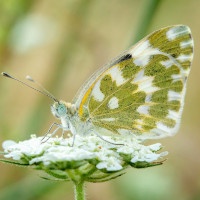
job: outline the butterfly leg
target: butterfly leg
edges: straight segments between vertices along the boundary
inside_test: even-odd
[[[43,144],[43,141],[50,132],[52,129],[54,125],[55,127],[55,125],[59,128],[55,129],[58,130],[58,129],[63,127],[59,124],[55,122],[50,126],[50,127],[48,131],[46,132],[41,141]],[[52,135],[51,133],[51,135],[50,138]],[[49,140],[49,137],[48,138]],[[46,139],[46,141],[47,141],[47,140]]]
[[[116,143],[109,141],[105,139],[95,131],[94,130],[95,135],[104,141],[111,144],[116,145],[125,145],[121,143]]]
[[[75,143],[75,140],[76,134],[73,134],[73,139],[71,147],[73,147]]]
[[[62,127],[58,127],[51,133],[50,137],[49,135],[45,141],[44,140],[40,142],[43,143],[44,143],[48,141],[52,136],[56,134],[56,132]]]
[[[73,135],[72,143],[71,147],[73,147],[75,143],[75,140],[77,132],[74,126],[70,123],[69,126],[69,130],[70,130],[72,135]]]
[[[66,130],[62,129],[62,134],[61,136],[63,139],[64,135],[65,131]]]

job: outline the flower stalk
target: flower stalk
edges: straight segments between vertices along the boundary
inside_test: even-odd
[[[85,200],[85,196],[84,183],[83,181],[79,182],[74,182],[75,200]]]

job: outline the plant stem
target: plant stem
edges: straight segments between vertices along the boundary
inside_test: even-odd
[[[137,30],[135,34],[133,35],[135,35],[134,39],[134,43],[138,42],[141,39],[148,33],[148,30],[151,25],[152,22],[157,10],[158,10],[160,3],[161,5],[162,0],[150,0],[148,1],[144,1],[143,10],[141,10],[142,15],[140,16],[141,20],[139,22]]]
[[[74,182],[75,188],[74,186],[75,194],[75,200],[85,200],[85,195],[84,186],[84,182]]]

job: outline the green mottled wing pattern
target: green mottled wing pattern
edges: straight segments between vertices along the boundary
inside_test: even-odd
[[[193,56],[193,42],[190,30],[187,26],[181,25],[177,25],[164,28],[154,32],[139,42],[134,46],[125,52],[119,57],[94,75],[84,86],[75,102],[78,108],[78,115],[82,121],[90,121],[94,127],[99,127],[108,130],[112,133],[119,134],[131,133],[142,138],[159,138],[172,135],[177,132],[179,126],[183,108],[187,77],[188,77]]]

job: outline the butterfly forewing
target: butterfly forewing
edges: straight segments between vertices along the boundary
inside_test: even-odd
[[[94,127],[104,128],[116,134],[132,133],[142,138],[158,138],[172,135],[177,132],[179,125],[183,107],[186,86],[186,82],[190,69],[193,53],[193,41],[191,37],[190,29],[187,26],[181,25],[164,28],[154,32],[142,40],[119,57],[109,65],[98,72],[86,83],[77,100],[78,112],[79,116],[82,121],[90,120]]]

